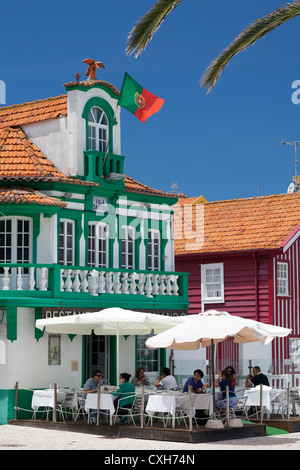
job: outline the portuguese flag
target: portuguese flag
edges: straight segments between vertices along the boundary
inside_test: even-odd
[[[150,116],[159,111],[163,104],[164,100],[154,95],[148,91],[140,85],[129,75],[126,72],[125,74],[118,103],[121,106],[125,108],[135,115],[140,121],[144,123]]]

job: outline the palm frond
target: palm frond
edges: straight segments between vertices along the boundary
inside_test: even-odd
[[[207,92],[208,94],[215,85],[221,74],[232,58],[237,54],[253,44],[268,33],[277,27],[300,14],[300,1],[299,0],[289,3],[262,17],[253,22],[240,33],[235,39],[209,66],[205,72],[200,82],[202,87],[207,88]]]
[[[151,40],[154,34],[168,15],[180,4],[182,0],[158,0],[152,7],[137,23],[128,35],[127,46],[125,51],[128,56],[135,51],[135,57],[141,54]]]

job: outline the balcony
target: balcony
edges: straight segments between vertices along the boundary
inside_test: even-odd
[[[0,278],[0,298],[3,304],[13,299],[15,305],[26,306],[59,306],[101,308],[113,306],[124,306],[128,308],[182,310],[188,310],[187,279],[188,273],[148,271],[102,268],[40,264],[7,264],[0,264],[1,271]]]

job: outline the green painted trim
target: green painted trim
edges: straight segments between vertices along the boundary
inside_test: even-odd
[[[6,308],[7,328],[7,339],[11,341],[12,342],[16,340],[17,338],[17,307],[15,304],[16,302],[14,301],[14,305],[7,305]]]
[[[165,367],[167,366],[166,361],[166,349],[160,349],[159,352],[159,359],[160,367],[160,371]]]
[[[88,150],[88,117],[90,109],[95,106],[101,108],[105,113],[108,119],[109,123],[108,128],[111,129],[111,135],[109,143],[109,152],[113,154],[113,126],[116,125],[116,120],[113,121],[114,117],[114,110],[108,102],[102,98],[98,97],[93,97],[85,103],[84,109],[82,114],[82,118],[86,120],[86,150]]]
[[[109,365],[109,381],[111,385],[117,385],[117,347],[116,336],[109,336],[109,349],[110,355],[109,353],[110,358]]]
[[[124,192],[120,195],[127,198],[127,200],[131,200],[135,201],[152,203],[155,204],[159,204],[163,205],[164,204],[170,206],[174,206],[177,202],[179,198],[167,197],[169,196],[156,195],[140,193],[128,190],[124,190]]]
[[[37,320],[42,319],[42,308],[40,307],[36,308],[35,309],[35,323],[36,321]],[[35,329],[35,338],[38,342],[40,338],[43,337],[44,333],[44,330],[42,331],[36,328]]]
[[[83,386],[85,382],[86,366],[86,339],[85,335],[82,335],[82,375],[81,379],[82,381],[82,386]]]
[[[15,418],[15,412],[14,408],[15,404],[15,390],[13,389],[1,389],[0,392],[0,404],[1,402],[0,411],[0,425],[4,425],[8,423],[8,421]],[[19,404],[19,399],[18,402]]]
[[[111,88],[104,84],[98,83],[96,83],[88,87],[79,84],[69,85],[65,85],[67,91],[77,90],[81,91],[86,92],[93,88],[98,88],[103,90],[107,93],[108,93],[111,98],[118,100],[119,98],[119,91],[117,94],[111,90]]]

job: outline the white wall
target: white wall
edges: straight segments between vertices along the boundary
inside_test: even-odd
[[[48,334],[44,332],[44,336],[37,342],[35,338],[35,316],[33,308],[18,308],[17,319],[17,340],[13,342],[1,339],[6,345],[6,364],[0,364],[0,389],[13,389],[17,380],[19,383],[19,388],[38,388],[47,387],[56,383],[60,386],[81,386],[82,353],[82,336],[76,336],[71,343],[68,335],[61,335],[61,366],[48,366]],[[71,371],[71,361],[78,361],[78,371]]]
[[[65,174],[73,175],[83,175],[83,153],[86,149],[86,121],[81,117],[86,103],[93,97],[100,97],[107,101],[111,106],[114,111],[116,109],[117,97],[113,100],[108,93],[101,89],[92,87],[87,91],[72,90],[68,92],[68,113],[67,117],[62,117],[33,124],[23,126],[24,131],[28,137],[56,167],[58,169]],[[121,155],[120,128],[120,107],[118,107],[116,114],[117,125],[113,129],[113,150],[115,154]]]

